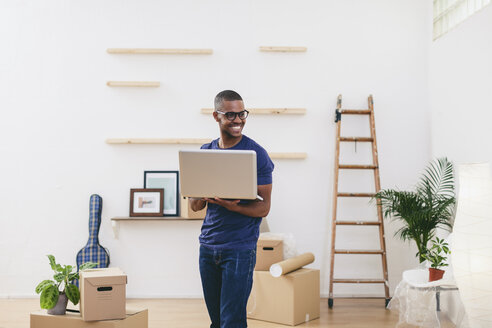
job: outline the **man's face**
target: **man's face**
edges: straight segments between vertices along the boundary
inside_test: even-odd
[[[219,124],[220,130],[224,133],[228,135],[233,138],[240,137],[242,133],[243,128],[247,119],[241,120],[237,114],[233,121],[228,120],[225,114],[214,112],[215,119]],[[223,101],[221,106],[220,111],[225,113],[230,112],[234,112],[238,113],[244,110],[244,106],[243,101],[239,100],[232,101]]]

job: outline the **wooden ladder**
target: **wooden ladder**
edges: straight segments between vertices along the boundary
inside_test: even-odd
[[[335,120],[336,124],[336,146],[334,180],[333,199],[332,225],[331,248],[331,261],[330,272],[329,295],[328,303],[329,309],[333,307],[333,283],[368,284],[384,284],[385,294],[385,307],[389,303],[390,297],[389,298],[388,275],[383,218],[381,206],[377,205],[377,209],[378,221],[341,221],[337,220],[337,205],[339,197],[373,197],[376,193],[380,191],[380,180],[375,125],[373,99],[371,94],[368,98],[368,109],[356,110],[342,109],[342,96],[339,94],[337,102],[336,116]],[[353,254],[380,255],[381,257],[383,272],[383,279],[348,279],[338,278],[334,279],[335,254]],[[371,226],[379,226],[379,231],[380,249],[374,250],[344,250],[335,248],[336,234],[336,228],[341,225],[360,226],[360,227]],[[339,169],[372,170],[374,174],[375,188],[375,193],[342,193],[338,191]],[[373,165],[357,165],[359,164],[344,165],[340,164],[340,142],[372,142]],[[369,115],[371,137],[340,137],[342,115]]]

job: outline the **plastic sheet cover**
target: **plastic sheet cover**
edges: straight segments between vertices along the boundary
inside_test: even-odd
[[[440,290],[441,308],[441,312],[448,316],[450,312],[453,316],[447,321],[453,321],[457,327],[465,328],[463,319],[464,315],[464,310],[461,304],[455,305],[456,301],[460,303],[458,294],[454,280],[448,271],[440,281],[428,282],[428,270],[424,268],[418,268],[420,269],[408,270],[403,273],[403,279],[396,288],[392,299],[388,305],[388,309],[399,311],[399,321],[396,327],[419,327],[430,328],[441,327],[439,315],[437,308],[436,292]]]

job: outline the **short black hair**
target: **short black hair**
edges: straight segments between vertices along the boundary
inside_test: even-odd
[[[233,101],[238,100],[242,101],[243,100],[241,96],[236,92],[232,90],[225,90],[220,92],[216,95],[214,103],[215,109],[216,110],[220,109],[224,100],[227,101]]]

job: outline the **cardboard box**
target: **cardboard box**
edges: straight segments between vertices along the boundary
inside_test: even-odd
[[[189,198],[184,198],[186,197],[181,196],[180,207],[180,217],[184,218],[193,219],[204,219],[206,215],[207,206],[205,206],[205,208],[201,210],[196,212],[191,209],[191,203],[189,202]]]
[[[143,310],[127,310],[125,318],[120,320],[110,320],[94,322],[88,322],[84,321],[79,313],[71,313],[69,312],[65,315],[48,315],[45,310],[43,311],[38,311],[30,314],[30,327],[33,328],[148,328],[148,309]]]
[[[294,326],[320,317],[320,271],[314,269],[302,268],[277,278],[271,276],[269,272],[261,271],[255,271],[252,290],[247,307],[247,314],[248,318],[261,320]]]
[[[257,243],[257,254],[255,270],[260,271],[269,271],[271,265],[275,263],[279,262],[283,260],[283,241],[279,239],[264,238],[260,237]]]
[[[110,320],[113,319],[124,319],[126,316],[126,292],[127,276],[118,268],[102,268],[100,269],[93,269],[85,270],[80,272],[80,312],[84,321]]]

